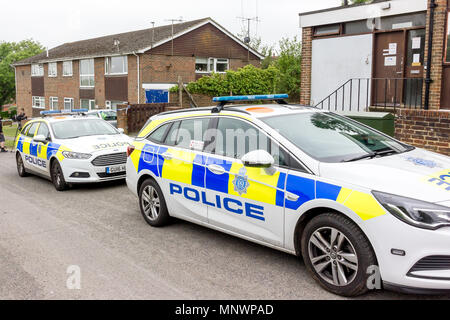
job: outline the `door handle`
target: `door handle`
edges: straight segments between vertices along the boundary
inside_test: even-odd
[[[221,175],[225,173],[225,169],[221,166],[213,164],[212,164],[208,166],[208,169],[213,173],[217,175]]]
[[[173,155],[171,153],[165,152],[167,153],[163,153],[161,156],[166,160],[171,160],[173,159]]]
[[[299,198],[299,196],[289,192],[286,192],[286,196],[287,200],[292,201],[297,201]]]

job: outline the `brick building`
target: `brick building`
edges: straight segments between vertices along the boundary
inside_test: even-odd
[[[41,54],[18,62],[14,64],[16,76],[16,101],[19,108],[24,107],[28,115],[38,116],[41,110],[66,110],[76,108],[115,108],[119,104],[127,103],[134,104],[154,102],[169,102],[170,96],[169,89],[177,83],[179,76],[185,84],[213,72],[224,72],[228,69],[236,69],[249,64],[259,65],[262,57],[258,52],[253,51],[228,31],[210,18],[176,24],[164,26],[64,44]]]
[[[370,3],[337,7],[319,11],[300,13],[300,22],[303,38],[303,48],[301,98],[301,103],[317,105],[332,109],[364,109],[372,106],[393,107],[405,107],[419,109],[450,109],[450,40],[449,5],[447,0],[375,0]],[[428,59],[428,46],[432,34],[431,59]],[[429,78],[427,72],[427,64],[431,65]],[[430,16],[433,22],[430,28]],[[428,91],[427,81],[430,87]]]

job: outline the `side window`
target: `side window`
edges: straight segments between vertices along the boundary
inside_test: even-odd
[[[29,130],[29,129],[31,125],[29,124],[28,124],[22,129],[21,133],[22,135],[26,135],[28,130]]]
[[[36,122],[36,123],[31,124],[30,128],[27,133],[27,136],[33,138],[36,132],[37,126],[38,128],[39,123]]]
[[[50,132],[48,127],[45,123],[41,123],[37,132],[37,135],[42,135],[47,138],[50,138]]]
[[[172,146],[176,144],[178,130],[180,123],[180,121],[178,121],[173,123],[167,135],[165,140],[165,144],[170,145]]]
[[[166,133],[168,129],[171,125],[171,123],[163,125],[154,131],[149,135],[147,139],[157,143],[162,143]]]
[[[190,149],[203,150],[204,146],[203,140],[205,135],[205,133],[208,128],[209,121],[208,117],[203,119],[196,119],[182,120],[180,126],[178,130],[176,146],[182,148]],[[192,141],[199,142],[198,144],[191,144]]]
[[[283,150],[264,133],[260,130],[248,123],[242,120],[227,118],[220,118],[218,123],[217,132],[215,139],[216,140],[215,153],[224,156],[239,159],[249,152],[257,150],[264,150],[271,154],[274,158],[276,165],[288,166],[288,156],[284,150]]]

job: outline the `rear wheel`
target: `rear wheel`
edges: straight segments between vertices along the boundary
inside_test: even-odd
[[[62,169],[58,161],[54,160],[52,163],[51,168],[51,175],[52,181],[57,191],[64,191],[68,189],[68,185],[65,181]]]
[[[346,296],[357,296],[368,292],[367,280],[369,276],[367,272],[369,267],[377,265],[376,257],[369,242],[358,226],[348,219],[336,213],[326,213],[313,218],[306,226],[302,235],[301,243],[302,253],[307,269],[320,284],[327,290],[339,295]]]
[[[139,191],[139,197],[140,209],[143,216],[146,222],[150,225],[154,227],[160,227],[164,226],[168,224],[170,220],[165,200],[162,192],[158,184],[152,179],[148,179],[143,182]]]
[[[28,176],[28,173],[26,171],[21,154],[19,152],[16,154],[16,158],[17,170],[20,177],[24,177]]]

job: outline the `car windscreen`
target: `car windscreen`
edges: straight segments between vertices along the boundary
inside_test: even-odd
[[[108,123],[102,120],[98,119],[81,119],[77,120],[71,120],[56,122],[52,124],[52,128],[56,139],[69,139],[87,136],[102,135],[115,135],[120,133]]]
[[[108,121],[112,121],[117,120],[117,113],[114,111],[101,111],[100,113],[103,120]]]
[[[307,154],[319,161],[333,163],[358,160],[360,158],[368,157],[372,155],[394,153],[401,153],[411,150],[411,147],[398,142],[367,127],[347,118],[332,113],[312,112],[306,112],[265,118],[260,119],[273,128]]]

